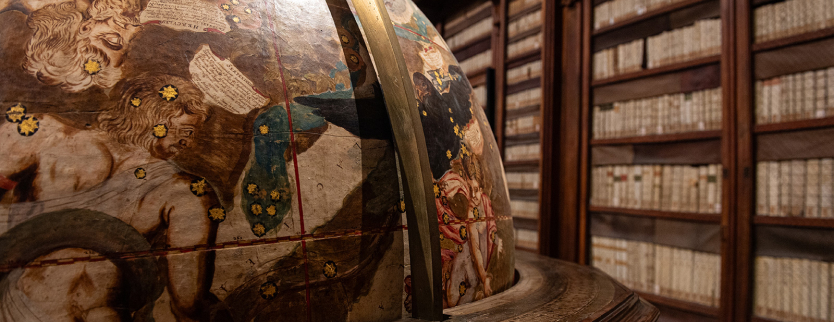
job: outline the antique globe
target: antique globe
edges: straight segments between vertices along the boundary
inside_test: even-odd
[[[2,71],[0,94],[6,119],[0,126],[0,316],[0,321],[287,321],[398,320],[426,307],[449,308],[489,298],[512,286],[514,275],[514,242],[508,195],[498,148],[481,106],[476,102],[470,84],[438,32],[410,0],[391,0],[357,3],[347,0],[89,0],[9,1],[0,13]]]

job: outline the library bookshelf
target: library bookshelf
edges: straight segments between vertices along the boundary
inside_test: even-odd
[[[581,12],[581,72],[577,75],[567,75],[581,81],[580,114],[574,121],[580,124],[578,164],[578,261],[602,269],[638,291],[641,297],[661,308],[661,315],[683,320],[730,321],[733,307],[734,241],[726,234],[733,229],[735,170],[734,146],[734,52],[731,48],[734,40],[734,1],[727,0],[642,1],[648,5],[633,12],[623,12],[624,7],[613,1],[585,0],[575,4]],[[665,49],[657,43],[695,33],[719,40],[707,45],[703,42],[680,49]],[[678,206],[682,198],[672,198],[687,191],[700,203],[700,211]],[[698,235],[686,231],[709,230],[714,237],[709,247],[696,247]],[[712,192],[697,190],[697,183],[684,188],[673,184],[683,178],[695,178],[700,186],[710,181]],[[633,201],[620,202],[626,206],[610,206],[611,198],[620,199],[626,195],[644,200],[636,206]],[[625,268],[606,266],[606,255],[629,261]],[[618,72],[599,73],[596,69],[626,66],[628,61],[637,66]],[[594,59],[612,59],[598,53],[616,50],[615,62],[596,63]],[[634,258],[644,258],[636,268],[645,273],[641,277],[621,270],[635,269]],[[692,257],[709,259],[710,265],[699,265]],[[601,193],[608,200],[606,206],[597,205]],[[671,58],[659,64],[648,62],[664,56]],[[693,170],[713,164],[711,172]],[[673,264],[689,257],[689,266]],[[720,279],[707,281],[706,274],[719,275]],[[705,206],[704,196],[711,198],[709,206]],[[693,174],[681,177],[675,171]],[[594,177],[607,172],[607,178]],[[710,27],[691,27],[708,23]],[[704,128],[703,122],[716,124]],[[673,282],[687,278],[688,283]],[[720,95],[718,101],[710,96]],[[687,115],[678,118],[669,115]]]

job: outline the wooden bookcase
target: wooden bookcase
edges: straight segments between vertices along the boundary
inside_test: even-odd
[[[590,240],[594,230],[593,216],[614,216],[626,221],[647,218],[681,223],[685,228],[689,223],[707,225],[720,232],[721,240],[715,253],[720,254],[721,270],[720,299],[717,306],[709,306],[642,291],[641,296],[661,309],[661,319],[699,321],[732,320],[735,243],[729,234],[733,229],[735,170],[735,140],[734,133],[735,113],[733,109],[735,64],[734,47],[734,0],[686,0],[647,10],[638,15],[593,30],[594,7],[607,1],[603,0],[585,0],[576,4],[574,10],[581,10],[581,75],[563,75],[563,83],[577,79],[582,85],[579,108],[582,114],[575,120],[579,125],[581,134],[579,139],[578,168],[579,178],[577,214],[578,218],[577,259],[579,263],[592,265]],[[669,154],[692,142],[709,142],[720,163],[718,178],[721,182],[721,213],[695,213],[593,206],[590,202],[594,151],[611,147],[635,147],[632,149],[651,149]],[[721,129],[619,138],[592,138],[594,105],[647,98],[668,94],[686,93],[720,87],[722,96]],[[593,54],[601,50],[689,25],[700,19],[720,18],[722,40],[720,54],[697,58],[647,69],[645,55],[642,70],[617,75],[602,79],[592,79]],[[701,159],[684,153],[671,164],[704,164]],[[662,156],[647,164],[664,164]],[[657,232],[657,234],[672,234],[675,232]],[[571,157],[563,153],[563,157],[570,161]]]

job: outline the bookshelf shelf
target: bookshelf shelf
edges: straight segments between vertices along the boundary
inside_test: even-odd
[[[520,108],[507,111],[506,115],[506,119],[511,119],[538,114],[540,110],[540,104],[533,105],[527,106]]]
[[[824,117],[826,118],[813,119],[767,124],[755,125],[754,132],[758,134],[765,133],[783,132],[790,131],[795,131],[829,127],[834,126],[834,117]]]
[[[753,322],[779,322],[779,321],[767,318],[757,316],[753,316],[751,320]]]
[[[456,34],[477,23],[491,16],[492,16],[493,7],[489,6],[484,8],[473,15],[465,21],[458,24],[456,24],[451,27],[447,27],[444,34],[444,38],[452,37]]]
[[[531,230],[538,230],[538,220],[536,219],[527,218],[519,217],[513,217],[513,223],[515,228]]]
[[[714,318],[717,318],[719,314],[719,310],[718,308],[685,301],[666,297],[650,293],[635,291],[642,298],[654,304],[669,307],[696,314]]]
[[[507,65],[512,65],[516,62],[522,61],[526,59],[528,59],[535,60],[531,58],[534,57],[540,57],[541,53],[541,49],[535,49],[515,56],[509,57],[505,60]]]
[[[648,69],[636,72],[623,74],[604,79],[592,81],[590,86],[595,87],[634,80],[669,73],[693,68],[705,65],[714,64],[718,64],[721,59],[721,55],[715,55],[713,56],[705,57],[692,60],[685,62],[673,64],[656,68]]]
[[[516,170],[520,169],[539,168],[539,160],[529,160],[527,161],[507,161],[503,163],[504,167],[508,171]]]
[[[702,131],[657,135],[621,138],[599,139],[593,139],[590,141],[590,145],[610,145],[633,144],[641,144],[654,143],[671,142],[694,141],[716,139],[720,139],[722,134],[721,130],[712,130],[708,131]]]
[[[537,10],[541,9],[541,3],[536,3],[538,4],[532,5],[523,9],[518,12],[513,14],[508,17],[508,22],[511,22],[520,18],[526,15],[527,14],[534,12]]]
[[[710,0],[687,0],[660,8],[653,10],[647,12],[611,25],[603,27],[593,31],[593,36],[599,35],[646,20],[673,12],[685,8],[701,3],[709,1]]]
[[[488,32],[487,34],[471,40],[468,42],[455,48],[451,48],[451,52],[457,57],[464,51],[471,48],[483,43],[487,43],[491,42],[492,34]],[[481,46],[488,48],[492,46],[488,46],[490,45],[485,46]],[[482,50],[478,52],[483,52]],[[471,56],[473,55],[468,55]]]
[[[533,132],[531,133],[527,133],[515,135],[509,135],[505,136],[505,146],[509,146],[520,145],[538,142],[540,136],[539,132]]]
[[[529,89],[534,88],[542,86],[541,85],[540,77],[537,77],[523,81],[507,86],[507,93],[508,95],[520,92]]]
[[[786,226],[796,227],[827,228],[834,229],[834,219],[828,218],[816,218],[794,217],[784,217],[762,216],[754,216],[753,222],[757,225]]]
[[[539,189],[509,189],[510,199],[517,200],[521,200],[538,201]]]
[[[513,43],[524,38],[537,34],[541,32],[541,25],[538,25],[534,27],[525,31],[519,33],[513,36],[508,38],[507,43]]]
[[[754,53],[772,50],[801,44],[834,37],[834,27],[830,27],[823,29],[817,30],[810,32],[760,43],[753,44],[752,47]]]
[[[641,209],[617,208],[610,207],[590,206],[588,211],[595,213],[600,213],[615,214],[631,216],[650,217],[655,218],[670,219],[716,223],[721,223],[721,214],[715,214],[692,213],[680,212],[674,212],[653,210]]]

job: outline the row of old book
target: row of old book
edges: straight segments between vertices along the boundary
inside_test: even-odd
[[[454,50],[472,41],[486,36],[491,34],[493,29],[493,21],[491,16],[490,16],[466,28],[450,37],[446,37],[446,43],[450,49]]]
[[[514,110],[530,106],[537,105],[541,104],[542,91],[541,87],[538,87],[530,89],[525,90],[512,94],[506,95],[505,100],[507,110]]]
[[[643,66],[645,45],[645,39],[639,39],[594,53],[593,60],[593,79],[603,79],[612,77],[618,75],[642,70]]]
[[[531,13],[525,15],[515,20],[511,21],[508,25],[508,38],[511,38],[517,35],[522,33],[536,28],[540,28],[542,21],[542,10],[538,10]]]
[[[594,206],[696,213],[721,213],[722,184],[719,175],[721,167],[718,163],[700,166],[678,165],[619,165],[597,166],[592,169],[591,204]]]
[[[830,68],[787,75],[756,81],[756,124],[775,123],[806,119],[819,118],[834,115],[834,67]]]
[[[506,73],[507,84],[510,85],[514,84],[541,76],[542,68],[542,64],[541,60],[535,60],[537,61],[529,62],[517,67],[509,68]]]
[[[537,172],[506,172],[506,178],[507,184],[509,189],[539,189],[540,185],[540,174]]]
[[[532,250],[538,249],[539,238],[537,230],[532,230],[518,228],[514,229],[515,239],[515,243],[516,247]]]
[[[594,30],[602,28],[643,14],[649,11],[661,8],[685,0],[614,0],[600,3],[594,7]]]
[[[782,38],[834,26],[834,4],[829,0],[787,0],[787,1],[770,4],[759,7],[754,10],[754,40],[758,43]]]
[[[479,53],[460,62],[459,65],[463,72],[468,74],[491,66],[493,58],[492,52],[491,48],[483,52]]]
[[[538,219],[539,215],[539,204],[537,201],[519,200],[510,200],[510,206],[511,212],[513,217],[525,218],[530,219]]]
[[[806,259],[760,256],[755,259],[754,315],[762,317],[785,321],[834,321],[834,267],[831,263],[822,261]]]
[[[472,20],[476,15],[486,8],[494,6],[493,5],[492,1],[484,1],[477,6],[465,11],[459,13],[453,16],[449,19],[445,21],[445,29],[449,30],[461,24],[467,23],[467,22]],[[445,35],[443,36],[447,37],[450,35]]]
[[[593,79],[603,79],[622,74],[643,70],[644,55],[646,68],[654,68],[720,54],[721,44],[721,19],[705,19],[697,21],[692,25],[664,32],[646,39],[639,39],[597,52],[593,56]]]
[[[757,174],[756,193],[757,215],[764,216],[822,218],[834,218],[834,159],[830,158],[823,159],[793,160],[762,162],[757,163]]]
[[[721,255],[645,242],[597,236],[591,236],[593,265],[631,289],[709,306],[717,307],[720,298]]]
[[[532,144],[528,144],[508,146],[505,149],[504,157],[504,161],[526,161],[537,160],[541,159],[541,147],[539,143],[534,143]]]
[[[512,0],[508,5],[508,15],[512,17],[513,16],[525,10],[534,6],[540,6],[542,0]]]
[[[505,130],[504,134],[507,136],[535,133],[539,132],[541,128],[541,117],[538,115],[530,115],[514,118],[508,118],[505,122]]]
[[[537,50],[541,49],[542,39],[542,34],[540,31],[539,33],[523,38],[522,39],[507,45],[507,56],[509,59]]]
[[[720,129],[722,118],[722,93],[721,88],[717,88],[687,93],[670,94],[641,99],[618,102],[595,106],[593,111],[592,138],[601,139],[666,134]]]

